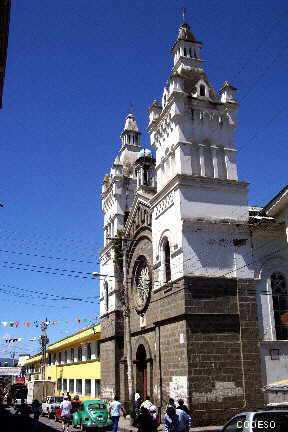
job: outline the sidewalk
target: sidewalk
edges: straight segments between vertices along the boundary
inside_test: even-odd
[[[118,430],[121,432],[137,432],[137,428],[130,425],[130,419],[125,419],[125,418],[121,416],[119,421],[119,425]],[[198,427],[192,428],[191,427],[190,432],[220,432],[222,428],[221,426],[207,426],[205,427]],[[158,428],[158,432],[162,432],[162,423]]]

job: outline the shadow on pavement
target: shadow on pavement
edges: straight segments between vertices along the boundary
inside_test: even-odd
[[[0,428],[1,432],[55,432],[55,429],[47,425],[38,422],[28,416],[16,415],[12,413],[7,409],[3,408],[0,411]]]

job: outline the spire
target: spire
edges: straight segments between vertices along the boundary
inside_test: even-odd
[[[128,114],[128,116],[126,118],[124,127],[124,131],[135,131],[139,132],[137,124],[135,118],[133,114]]]
[[[180,25],[177,39],[174,44],[171,50],[171,53],[174,57],[174,72],[180,70],[184,65],[184,68],[201,69],[202,60],[200,58],[200,50],[202,46],[202,43],[196,39],[190,28],[189,23],[184,22]]]
[[[140,145],[140,137],[141,133],[139,131],[134,115],[130,113],[131,114],[128,114],[125,120],[124,128],[120,136],[122,144],[122,150],[124,147],[131,146],[135,146],[139,147]]]
[[[183,22],[179,28],[179,31],[177,41],[182,40],[192,42],[196,42],[197,44],[197,41],[195,37],[191,31],[190,28],[189,24],[188,24],[184,22],[184,24]]]

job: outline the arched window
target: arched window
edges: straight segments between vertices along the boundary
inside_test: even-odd
[[[170,246],[168,240],[166,240],[164,244],[164,255],[165,273],[165,282],[169,282],[171,279],[171,273],[170,254]]]
[[[200,96],[206,96],[206,90],[204,85],[202,83],[200,86],[200,90],[199,88],[200,92]]]
[[[109,291],[108,282],[106,281],[104,281],[104,295],[105,309],[107,313],[109,310]]]
[[[288,296],[287,283],[285,278],[282,273],[278,272],[274,272],[271,276],[271,286],[273,302],[274,314],[275,324],[276,340],[288,340]]]

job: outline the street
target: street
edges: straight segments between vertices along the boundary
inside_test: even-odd
[[[10,408],[11,409],[2,409],[0,412],[0,418],[1,432],[7,431],[8,432],[43,432],[62,431],[62,427],[60,423],[53,420],[46,417],[40,417],[40,422],[34,421],[31,414],[29,417],[17,415],[14,414],[14,410]]]

